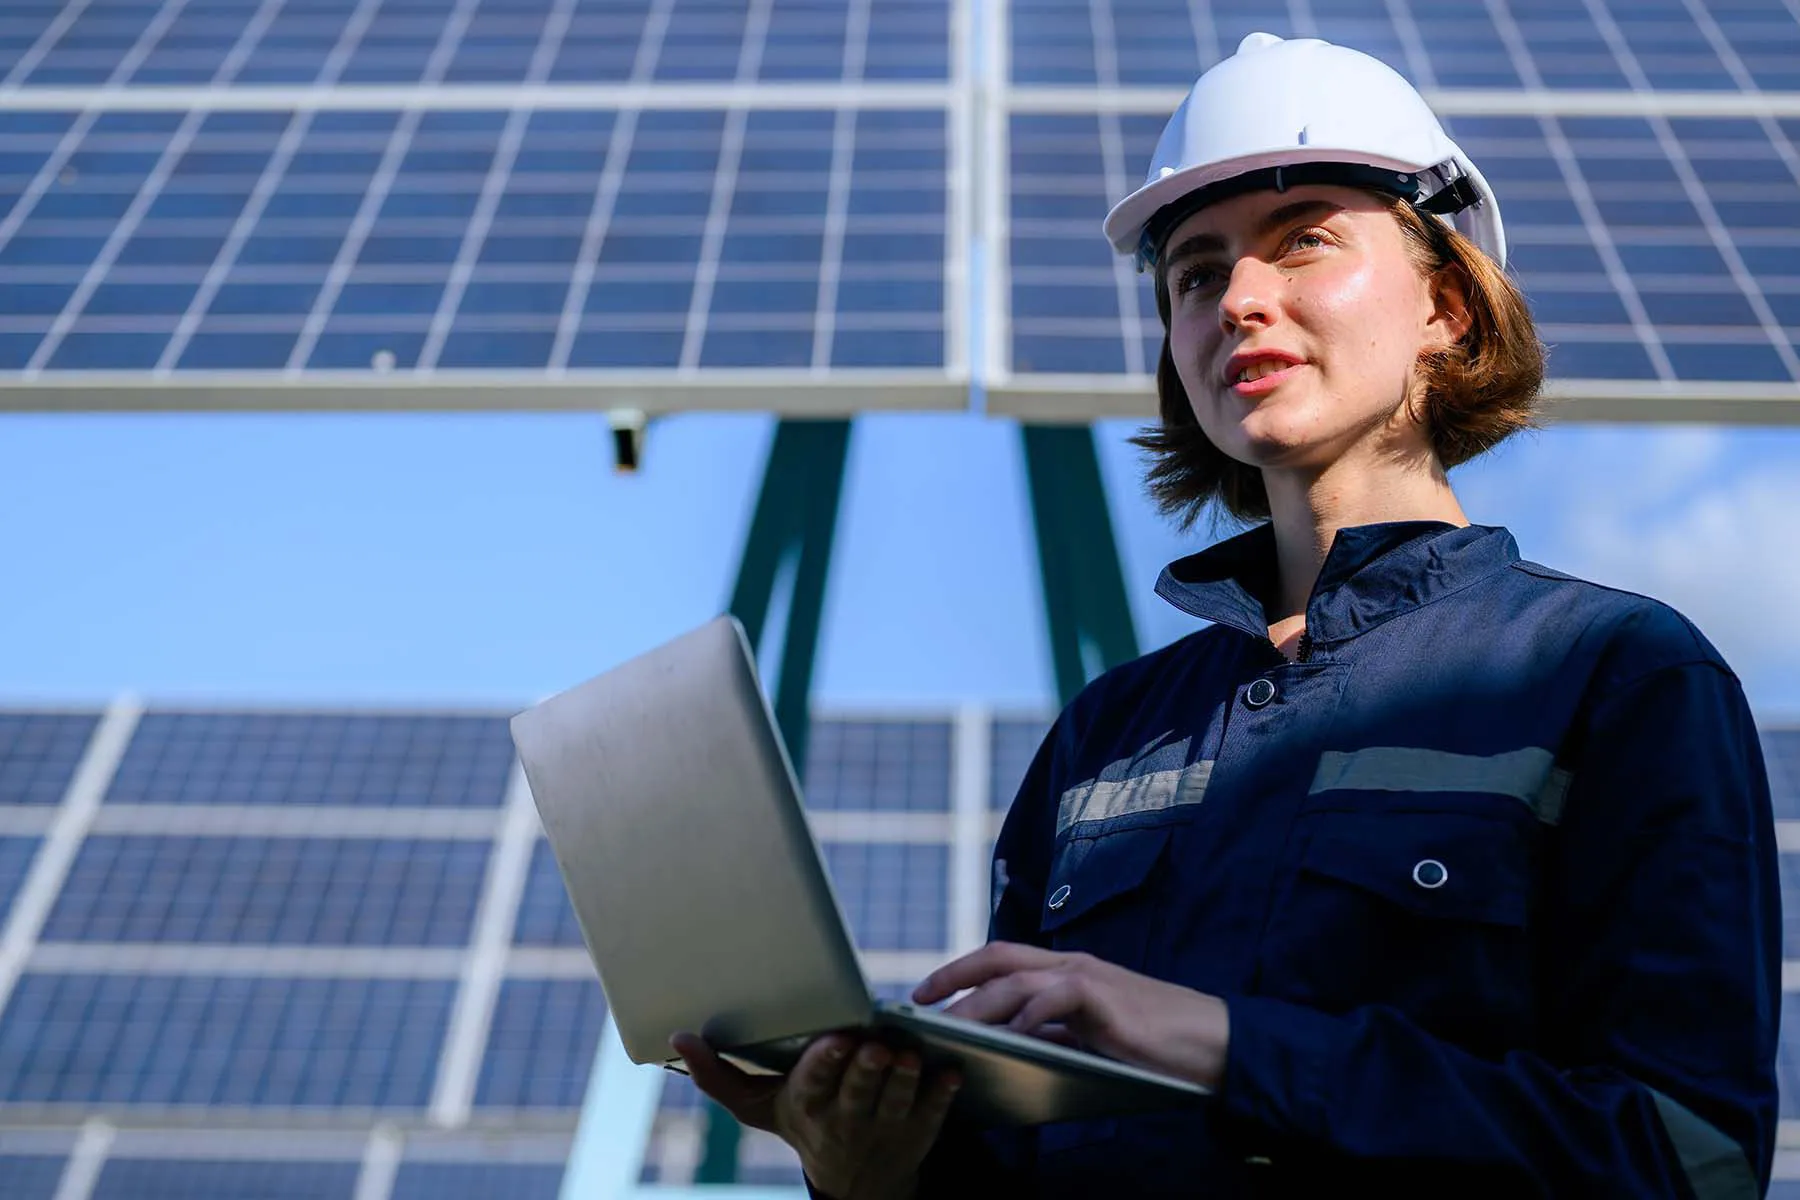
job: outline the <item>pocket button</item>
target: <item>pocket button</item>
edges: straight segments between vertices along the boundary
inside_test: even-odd
[[[1250,684],[1246,693],[1246,704],[1253,709],[1259,709],[1270,703],[1276,697],[1276,688],[1274,683],[1266,678],[1259,678]]]
[[[1067,883],[1057,889],[1049,899],[1048,906],[1051,911],[1058,911],[1065,906],[1071,894],[1072,889]]]
[[[1433,859],[1425,859],[1415,864],[1412,873],[1413,881],[1422,888],[1431,889],[1439,888],[1447,882],[1448,874],[1447,869],[1440,861]]]

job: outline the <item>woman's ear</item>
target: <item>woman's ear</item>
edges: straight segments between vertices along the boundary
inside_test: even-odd
[[[1427,329],[1432,335],[1433,348],[1446,350],[1460,343],[1471,327],[1473,320],[1469,302],[1469,281],[1466,271],[1458,264],[1450,262],[1433,274],[1428,281],[1433,306]]]

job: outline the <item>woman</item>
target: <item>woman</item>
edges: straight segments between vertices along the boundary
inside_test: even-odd
[[[1773,1065],[1780,998],[1780,918],[1772,819],[1758,741],[1737,678],[1693,626],[1666,606],[1524,562],[1504,529],[1470,524],[1444,473],[1531,421],[1543,360],[1521,298],[1506,277],[1499,207],[1484,181],[1402,78],[1368,57],[1323,43],[1254,35],[1200,80],[1164,135],[1147,183],[1107,218],[1110,239],[1153,271],[1166,335],[1158,376],[1162,426],[1146,436],[1153,494],[1189,522],[1210,503],[1263,523],[1165,570],[1157,592],[1212,626],[1100,677],[1062,713],[1033,762],[998,841],[992,942],[929,976],[914,997],[969,1018],[1064,1039],[1216,1089],[1207,1110],[980,1134],[943,1121],[955,1079],[920,1080],[917,1060],[842,1037],[821,1038],[780,1085],[740,1077],[693,1038],[676,1039],[698,1083],[744,1119],[788,1138],[818,1193],[837,1197],[1257,1195],[1760,1196],[1769,1176],[1777,1117]]]

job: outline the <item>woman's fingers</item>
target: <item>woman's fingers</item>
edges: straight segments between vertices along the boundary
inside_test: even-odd
[[[1076,978],[1065,975],[1045,981],[1043,986],[1032,991],[1009,1021],[1009,1027],[1015,1031],[1030,1033],[1039,1027],[1053,1022],[1064,1025],[1081,1016],[1086,1003],[1085,994]]]
[[[805,1111],[814,1112],[828,1105],[837,1094],[849,1054],[855,1047],[851,1039],[838,1035],[816,1039],[803,1053],[790,1074],[794,1101]]]
[[[913,990],[914,1003],[933,1004],[967,988],[976,987],[993,979],[1020,971],[1048,969],[1069,958],[1067,954],[1018,943],[992,942],[935,970]]]
[[[844,1071],[837,1095],[837,1110],[842,1116],[852,1119],[866,1119],[872,1113],[892,1058],[888,1050],[877,1043],[871,1042],[863,1045],[850,1059]]]
[[[1036,992],[1045,987],[1055,974],[1041,971],[1022,971],[993,980],[977,988],[945,1009],[946,1014],[988,1024],[1007,1024]]]
[[[882,1088],[876,1109],[876,1120],[896,1123],[904,1121],[912,1114],[917,1097],[921,1074],[921,1064],[917,1055],[910,1052],[903,1052],[895,1060]]]

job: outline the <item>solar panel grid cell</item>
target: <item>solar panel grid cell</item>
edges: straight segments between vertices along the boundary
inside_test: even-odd
[[[1800,993],[1784,992],[1782,999],[1781,1027],[1782,1033],[1776,1063],[1776,1072],[1779,1094],[1779,1117],[1783,1120],[1800,1119],[1800,1036],[1795,1035],[1800,1032]]]
[[[1705,23],[1679,5],[1602,7],[1603,23],[1578,7],[1514,3],[1484,7],[1377,3],[1311,4],[1294,11],[1253,3],[1168,0],[1024,0],[1011,6],[1013,79],[1024,84],[1090,85],[1112,79],[1126,86],[1185,85],[1255,29],[1290,37],[1320,37],[1379,56],[1419,84],[1464,88],[1519,88],[1527,83],[1511,64],[1506,38],[1514,29],[1543,86],[1570,88],[1631,87],[1620,53],[1629,55],[1649,87],[1672,90],[1733,90],[1750,83],[1766,89],[1792,88],[1799,72],[1792,52],[1800,48],[1800,22],[1789,8],[1771,3],[1741,10],[1716,5]],[[1108,29],[1110,37],[1097,41],[1095,28]]]
[[[419,805],[455,807],[496,807],[502,800],[514,757],[505,717],[389,716],[320,714],[199,714],[149,713],[143,718],[108,790],[108,803]]]
[[[580,928],[548,841],[541,839],[535,845],[515,925],[514,940],[518,945],[583,946]]]
[[[360,1167],[357,1162],[153,1159],[121,1157],[107,1159],[93,1188],[92,1200],[242,1200],[248,1196],[261,1200],[352,1200]]]
[[[948,944],[948,847],[935,843],[867,843],[827,842],[822,846],[836,894],[844,908],[857,946],[864,951],[897,950],[942,951]]]
[[[157,837],[97,835],[86,838],[40,937],[59,941],[461,946],[468,941],[484,878],[489,841],[258,837]]]
[[[668,28],[644,55],[657,82],[714,82],[738,79],[748,24],[749,3],[681,0],[653,5],[647,0],[486,0],[482,3],[332,0],[304,5],[201,5],[164,2],[129,5],[92,4],[64,17],[53,6],[25,5],[0,43],[0,71],[13,84],[77,86],[109,80],[136,86],[216,83],[226,76],[255,84],[311,84],[334,78],[350,84],[407,84],[434,77],[451,84],[512,84],[532,77],[534,62],[553,83],[621,82],[632,76],[653,8],[664,12]],[[846,70],[846,6],[807,0],[772,0],[751,81],[940,80],[948,77],[949,5],[946,0],[871,0],[866,21],[870,44],[858,69]],[[119,54],[143,42],[141,60],[117,72]],[[353,21],[357,26],[334,69],[333,55]],[[260,8],[269,11],[246,39],[248,18]],[[460,15],[459,28],[447,29],[451,15]]]
[[[22,837],[0,837],[0,928],[5,928],[5,920],[13,907],[13,900],[25,879],[25,873],[31,870],[31,860],[37,855],[40,838]]]
[[[12,1200],[54,1200],[67,1160],[55,1156],[0,1154],[0,1180],[5,1180],[7,1196]]]
[[[561,1164],[489,1162],[442,1162],[408,1161],[401,1164],[394,1179],[390,1200],[557,1200],[563,1174]]]
[[[903,811],[949,811],[951,725],[945,721],[819,721],[814,722],[802,781],[808,806],[813,809],[880,812]]]
[[[427,1102],[455,987],[441,981],[178,976],[36,974],[23,976],[0,1022],[0,1104],[135,1105],[221,1107],[418,1108]]]
[[[88,714],[0,713],[0,804],[54,805],[61,802],[99,721],[96,716]]]
[[[1800,818],[1800,729],[1764,729],[1760,734],[1770,786],[1774,816],[1778,819],[1795,820]]]
[[[1049,718],[1000,718],[993,721],[990,760],[991,765],[990,808],[1001,812],[1011,807],[1033,758],[1036,754],[1050,724]]]
[[[477,1107],[513,1109],[568,1109],[580,1106],[606,1014],[599,983],[589,980],[538,980],[510,979],[503,982],[495,1007],[474,1103]]]

